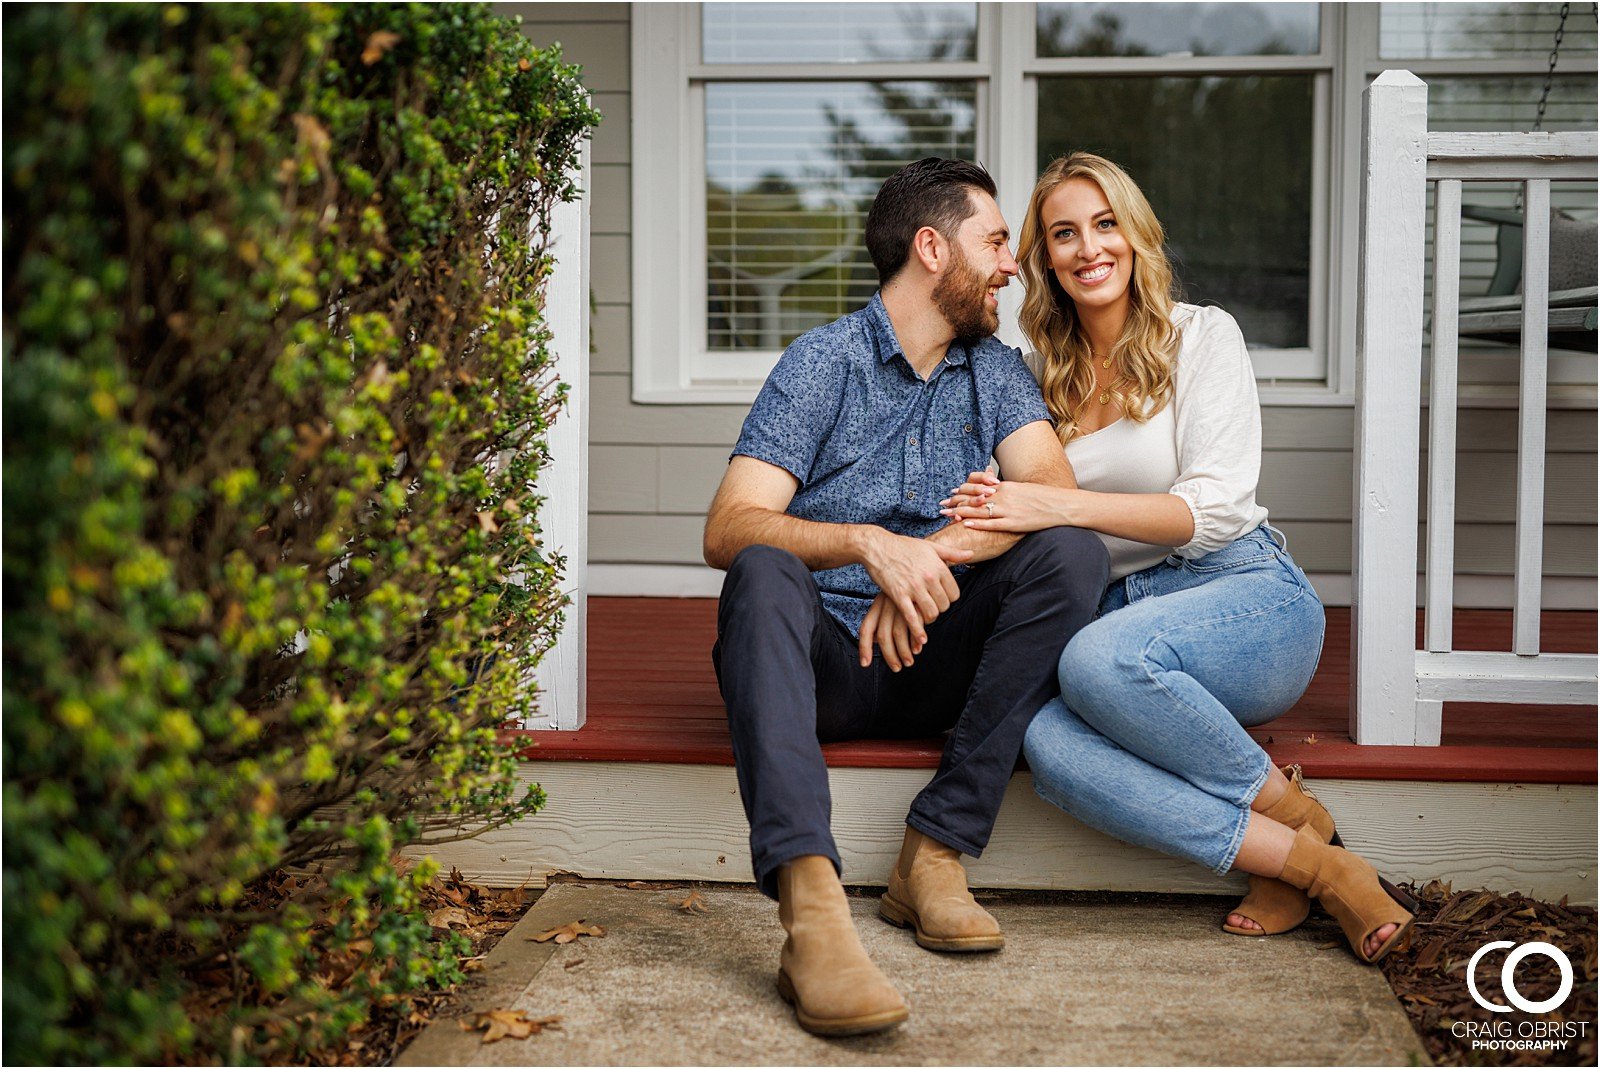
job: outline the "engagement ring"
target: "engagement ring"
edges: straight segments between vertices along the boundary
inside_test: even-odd
[[[994,507],[992,503],[986,503],[985,506],[988,516],[991,520],[994,516]]]

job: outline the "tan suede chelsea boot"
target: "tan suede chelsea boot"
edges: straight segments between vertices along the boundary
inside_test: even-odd
[[[777,982],[780,995],[794,1007],[798,1023],[807,1031],[821,1036],[851,1036],[890,1029],[908,1018],[908,1008],[901,995],[869,958],[861,946],[839,878],[831,860],[818,854],[797,858],[779,868],[778,879],[780,920],[788,936],[782,948]]]
[[[888,890],[880,901],[879,915],[890,924],[914,929],[916,942],[928,950],[951,952],[996,951],[1004,946],[1004,937],[995,919],[975,901],[968,889],[966,873],[959,852],[908,826],[899,857],[889,879]]]

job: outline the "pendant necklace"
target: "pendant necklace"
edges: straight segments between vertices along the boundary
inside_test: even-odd
[[[1109,401],[1109,387],[1101,387],[1097,398],[1099,405],[1106,405]],[[1111,358],[1108,354],[1101,362],[1101,367],[1108,370],[1111,366]],[[1092,359],[1093,354],[1091,350]]]

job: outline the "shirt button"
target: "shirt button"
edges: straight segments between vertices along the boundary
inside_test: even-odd
[[[964,432],[969,434],[972,433],[972,425],[969,423],[963,426]]]
[[[916,496],[916,492],[913,490],[908,490],[905,495],[907,500],[914,500]]]
[[[912,446],[917,446],[918,442],[917,438],[913,436],[909,438],[909,444]]]

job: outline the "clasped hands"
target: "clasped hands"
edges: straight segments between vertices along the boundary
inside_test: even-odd
[[[861,666],[870,666],[874,644],[881,649],[886,663],[895,673],[912,664],[927,642],[926,628],[960,597],[959,587],[949,567],[971,559],[973,552],[939,543],[935,538],[919,539],[886,533],[876,552],[870,552],[864,563],[881,592],[874,600],[861,626],[858,647]],[[1019,533],[1050,527],[1061,521],[1050,517],[1043,485],[1002,481],[991,471],[974,472],[941,503],[941,514],[962,522],[964,527],[979,530]]]

